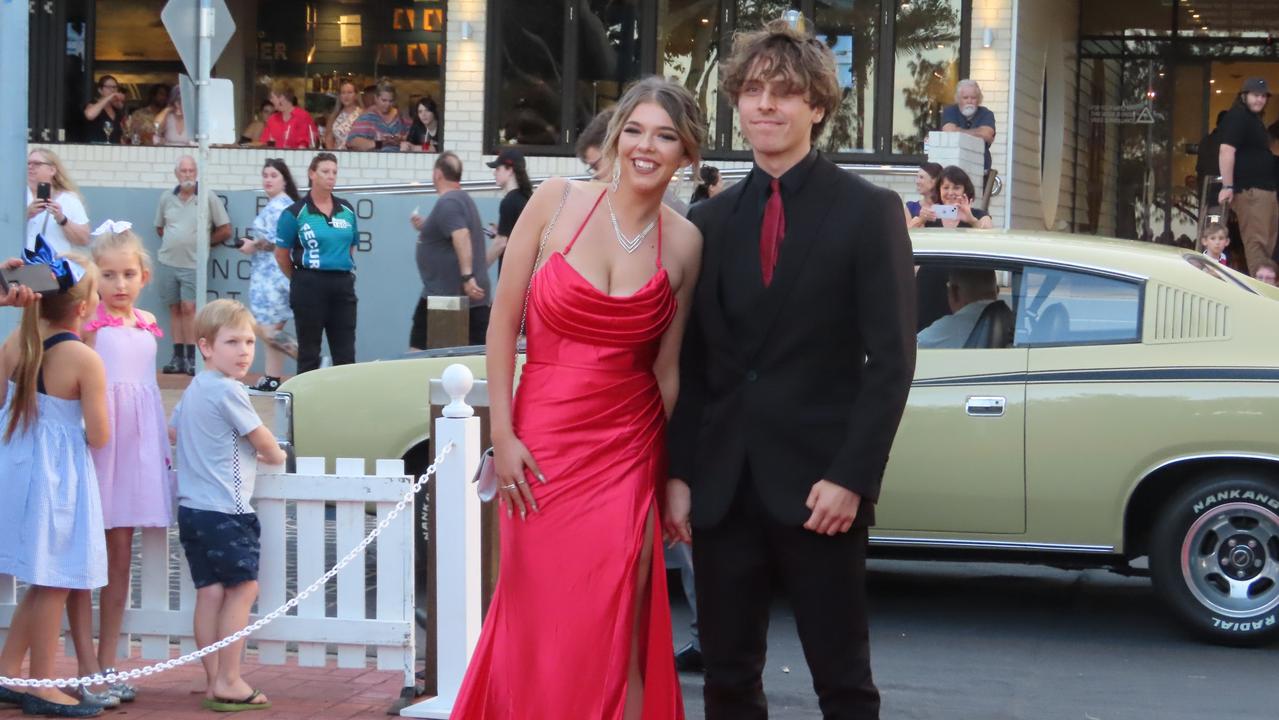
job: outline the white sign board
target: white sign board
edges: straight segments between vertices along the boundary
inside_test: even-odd
[[[208,103],[208,113],[209,125],[208,132],[210,144],[235,144],[237,141],[234,88],[231,80],[214,78],[209,80],[209,84],[200,96],[200,101]],[[187,75],[179,75],[181,97],[183,98],[184,113],[190,132],[190,137],[195,138],[203,129],[199,127],[199,114],[197,104],[186,99],[196,97],[194,81]]]

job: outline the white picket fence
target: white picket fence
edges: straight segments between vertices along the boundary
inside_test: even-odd
[[[289,588],[304,588],[327,571],[326,548],[340,559],[367,535],[366,504],[375,504],[379,521],[385,518],[412,485],[401,460],[377,460],[375,475],[364,475],[364,459],[337,459],[335,474],[325,474],[325,458],[298,458],[296,472],[259,475],[254,500],[262,528],[258,611],[267,613],[289,600]],[[414,686],[413,541],[411,512],[402,512],[375,542],[376,578],[366,578],[364,553],[336,575],[336,614],[328,617],[324,592],[303,599],[294,613],[277,619],[254,634],[260,663],[284,664],[288,645],[296,643],[298,665],[323,667],[329,661],[328,646],[335,646],[338,668],[367,668],[369,652],[375,650],[377,669],[402,671],[406,688]],[[143,659],[169,659],[177,642],[184,654],[196,649],[191,629],[196,594],[176,539],[165,528],[143,530],[141,560],[134,565],[134,573],[140,574],[140,607],[126,609],[121,644],[127,658],[129,637],[138,638]],[[11,621],[18,595],[14,578],[0,574],[0,641]],[[286,521],[290,504],[296,509],[296,566],[288,569]],[[335,543],[327,542],[325,504],[335,505]],[[176,608],[171,605],[171,571],[178,574],[179,593]],[[369,618],[367,596],[375,588],[375,612]]]

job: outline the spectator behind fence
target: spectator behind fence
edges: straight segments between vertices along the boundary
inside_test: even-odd
[[[992,222],[986,211],[971,206],[975,191],[972,181],[962,169],[956,166],[947,166],[941,173],[938,193],[941,203],[933,207],[934,214],[940,214],[944,209],[955,208],[958,216],[954,219],[937,217],[933,220],[925,223],[924,227],[941,227],[988,228],[992,227]]]
[[[257,596],[260,553],[260,523],[251,505],[259,462],[280,466],[288,459],[255,410],[241,381],[254,357],[253,317],[245,307],[234,300],[218,299],[203,307],[195,321],[195,333],[207,367],[185,390],[171,420],[172,436],[176,440],[179,537],[195,589],[194,636],[201,648],[216,642],[229,628],[245,627]],[[267,698],[244,681],[240,671],[244,642],[243,638],[202,659],[206,675],[205,709],[224,712],[270,708]]]
[[[240,247],[241,252],[251,257],[252,268],[249,293],[249,306],[257,322],[256,329],[258,335],[267,344],[265,371],[253,389],[272,393],[279,387],[286,355],[296,356],[297,348],[296,340],[284,330],[284,325],[294,317],[289,303],[290,281],[283,273],[274,257],[279,219],[284,210],[301,198],[288,166],[280,159],[267,159],[261,173],[262,187],[268,201],[253,221],[249,237],[244,238]]]
[[[256,145],[259,139],[262,135],[266,126],[266,121],[275,111],[275,104],[268,98],[261,103],[257,112],[250,123],[244,130],[239,140],[239,144],[244,145]]]
[[[155,141],[158,144],[172,146],[189,146],[193,144],[185,119],[179,86],[175,86],[171,89],[169,106],[156,117],[160,125]]]
[[[324,142],[325,148],[332,150],[345,148],[348,135],[354,123],[364,111],[364,107],[359,102],[360,98],[355,83],[349,79],[341,82],[339,86],[338,103],[326,124]]]
[[[354,364],[357,314],[354,253],[359,241],[357,216],[351,203],[332,194],[338,175],[337,156],[321,151],[312,160],[308,172],[310,190],[304,197],[281,213],[277,228],[275,258],[281,270],[291,280],[290,305],[293,312],[298,344],[297,369],[299,374],[319,368],[321,343],[326,335],[334,365]]]
[[[72,180],[57,154],[48,149],[37,148],[30,151],[27,161],[26,224],[25,249],[34,250],[36,237],[41,234],[56,254],[64,254],[76,246],[87,246],[90,240],[87,214],[76,183]],[[48,184],[48,200],[39,199],[42,184]]]
[[[347,148],[352,150],[396,152],[401,150],[401,144],[406,142],[408,125],[395,106],[396,92],[392,84],[384,81],[378,85],[375,104],[355,121],[347,138]]]
[[[942,114],[942,132],[961,132],[982,139],[985,144],[984,159],[984,170],[989,171],[992,164],[990,149],[996,135],[996,121],[994,113],[988,108],[981,105],[984,96],[976,80],[964,79],[957,84],[955,94],[956,103],[945,108]]]
[[[169,310],[171,336],[173,344],[173,356],[162,370],[166,374],[195,374],[195,339],[193,327],[195,311],[197,259],[197,191],[198,172],[195,159],[184,154],[178,160],[174,170],[179,185],[160,196],[154,223],[157,233],[162,238],[155,275],[155,283],[160,300]],[[208,196],[210,243],[215,246],[231,236],[230,220],[221,199],[211,192]]]
[[[516,223],[533,192],[533,188],[529,179],[523,154],[515,149],[504,149],[488,166],[494,169],[494,177],[497,184],[504,190],[505,194],[499,206],[499,220],[495,226],[490,226],[493,234],[493,241],[486,253],[487,264],[491,265],[495,261],[499,262],[499,274],[501,269],[500,261]]]
[[[938,185],[943,169],[939,163],[925,162],[920,167],[916,174],[915,187],[921,198],[916,201],[908,201],[905,205],[907,224],[910,228],[924,227],[928,222],[936,219],[932,207],[939,202],[939,190]]]
[[[602,152],[613,110],[611,106],[597,114],[579,135],[575,150],[580,161],[584,163],[593,180],[602,182],[606,182],[610,179],[611,165]]]
[[[402,149],[413,152],[437,152],[441,151],[440,140],[440,123],[437,103],[429,96],[424,96],[416,101],[413,107],[412,124],[408,133],[407,140]]]
[[[157,131],[157,118],[168,105],[169,95],[169,86],[164,84],[156,84],[151,87],[146,105],[135,110],[128,118],[128,129],[131,144],[152,145]]]
[[[0,676],[22,677],[24,658],[31,656],[26,675],[30,679],[54,678],[61,618],[70,589],[91,590],[106,585],[108,568],[102,510],[90,449],[103,447],[112,432],[108,420],[105,370],[98,354],[78,340],[83,323],[97,311],[97,271],[87,258],[54,259],[48,245],[39,244],[40,262],[62,276],[64,289],[26,307],[19,327],[0,348],[0,406],[6,406],[0,430],[0,535],[0,573],[12,575],[27,588],[14,612],[0,660]],[[85,717],[99,714],[103,706],[78,699],[57,688],[28,688],[22,693],[0,686],[0,703],[22,706],[22,715]]]
[[[950,314],[940,318],[917,334],[919,348],[963,348],[986,307],[997,300],[999,291],[994,270],[971,268],[957,268],[950,271],[947,286]]]
[[[96,87],[98,96],[85,106],[83,113],[86,121],[86,141],[95,144],[121,144],[123,135],[125,120],[125,95],[121,92],[117,79],[111,75],[103,75],[98,81]]]
[[[423,285],[421,296],[413,313],[409,344],[412,349],[428,348],[427,298],[431,296],[465,296],[469,301],[469,345],[485,345],[492,295],[487,268],[486,239],[478,208],[469,194],[461,189],[462,163],[456,154],[444,151],[436,161],[433,172],[433,181],[439,197],[426,219],[415,213],[411,216],[411,224],[420,232],[416,250],[416,261]]]
[[[700,202],[711,198],[718,194],[723,188],[723,178],[718,168],[710,165],[701,165],[699,170],[698,181],[689,202],[690,207]]]
[[[1261,266],[1275,266],[1273,255],[1279,230],[1279,201],[1276,197],[1275,159],[1270,150],[1270,140],[1262,118],[1270,96],[1269,88],[1264,78],[1253,77],[1246,80],[1227,115],[1222,129],[1219,162],[1223,185],[1217,199],[1222,206],[1229,205],[1236,215],[1243,242],[1248,269],[1254,277]]]
[[[136,307],[136,300],[149,279],[150,258],[130,223],[107,220],[94,231],[92,253],[98,269],[101,299],[96,314],[83,326],[83,340],[101,356],[106,372],[108,422],[112,432],[106,445],[92,452],[106,534],[108,582],[99,594],[99,644],[94,647],[93,598],[89,590],[73,590],[68,600],[68,616],[79,676],[114,673],[124,612],[130,594],[131,552],[135,527],[168,529],[173,520],[170,444],[166,427],[164,403],[156,379],[157,340],[162,334],[153,315]],[[111,708],[136,699],[137,689],[121,680],[95,690],[81,687],[81,697]]]
[[[297,97],[295,91],[289,85],[282,83],[273,88],[269,97],[276,111],[266,119],[265,127],[259,139],[259,144],[284,149],[298,149],[315,147],[319,141],[320,133],[314,120],[306,110],[297,106]]]

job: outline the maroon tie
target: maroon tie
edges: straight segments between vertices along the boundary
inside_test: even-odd
[[[785,233],[785,219],[780,189],[779,180],[774,178],[770,184],[770,195],[766,203],[760,235],[760,250],[761,266],[764,286],[768,287],[771,283],[778,258],[781,243]]]

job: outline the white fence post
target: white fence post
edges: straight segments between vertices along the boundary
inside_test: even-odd
[[[480,454],[480,422],[465,400],[474,383],[473,373],[463,365],[455,364],[446,368],[441,382],[452,401],[444,410],[434,429],[436,453],[441,452],[451,441],[455,446],[438,468],[436,476],[436,532],[432,543],[436,558],[437,681],[438,695],[431,700],[404,708],[400,715],[408,717],[447,719],[451,713],[469,660],[477,642],[482,624],[480,502],[471,481],[478,466]]]

